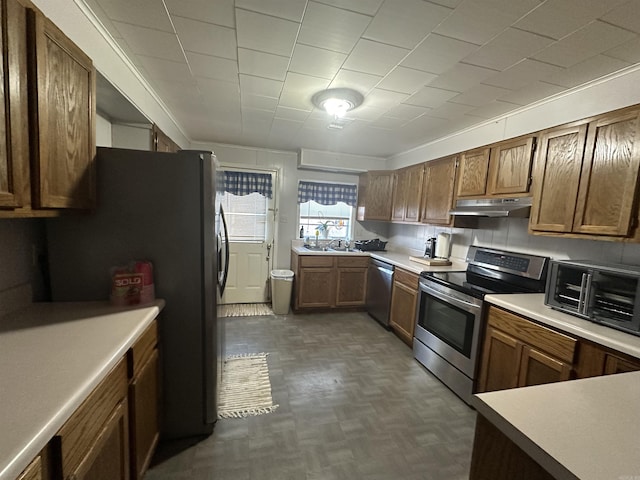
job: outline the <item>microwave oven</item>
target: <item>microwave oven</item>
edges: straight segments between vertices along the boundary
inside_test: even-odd
[[[640,267],[623,265],[597,263],[589,261],[559,261],[555,260],[550,262],[545,293],[545,304],[553,308],[579,317],[633,334],[640,335]]]

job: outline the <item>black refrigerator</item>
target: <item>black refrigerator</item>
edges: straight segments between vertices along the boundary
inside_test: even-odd
[[[224,323],[218,320],[218,311],[228,269],[228,250],[225,220],[219,199],[221,192],[216,159],[212,152],[189,151],[167,153],[105,148],[98,148],[96,161],[98,205],[94,212],[48,219],[46,229],[52,301],[105,300],[109,298],[111,268],[136,260],[152,261],[156,297],[165,299],[166,304],[159,318],[162,377],[162,436],[166,439],[210,434],[217,418],[217,402],[224,355]]]

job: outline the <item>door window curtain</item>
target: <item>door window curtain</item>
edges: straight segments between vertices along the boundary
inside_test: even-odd
[[[357,203],[357,185],[335,184],[304,181],[300,181],[298,185],[298,204],[313,201],[323,205],[333,205],[342,202],[350,206],[355,207]]]
[[[237,196],[244,196],[256,192],[268,198],[273,198],[272,187],[272,175],[268,173],[262,173],[238,171],[223,171],[223,185],[224,191]]]

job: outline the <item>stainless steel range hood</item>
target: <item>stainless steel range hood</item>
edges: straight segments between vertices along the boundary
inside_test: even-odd
[[[458,200],[454,209],[449,212],[450,215],[457,216],[490,217],[529,217],[532,203],[532,197],[520,197],[516,198],[477,199],[470,199]]]

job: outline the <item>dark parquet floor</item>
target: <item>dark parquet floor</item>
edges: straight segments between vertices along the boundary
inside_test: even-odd
[[[162,446],[166,459],[156,462],[146,475],[144,480],[359,480],[467,480],[476,414],[413,359],[411,350],[390,332],[386,331],[364,313],[335,313],[298,315],[226,318],[227,354],[267,352],[274,402],[280,405],[274,413],[241,419],[220,419],[211,436],[170,456],[166,455],[167,445]]]

